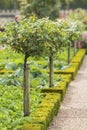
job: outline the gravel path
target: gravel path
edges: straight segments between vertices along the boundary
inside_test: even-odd
[[[71,82],[67,90],[67,92],[63,102],[62,102],[59,112],[50,125],[48,129],[49,130],[87,130],[87,56],[85,56],[85,58],[81,67],[74,81]]]

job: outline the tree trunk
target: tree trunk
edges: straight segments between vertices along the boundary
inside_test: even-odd
[[[70,53],[70,48],[71,48],[69,43],[68,48],[68,65],[70,62],[70,58],[71,60]]]
[[[74,43],[74,56],[76,53],[76,40]]]
[[[30,74],[29,64],[27,64],[27,58],[25,55],[24,64],[24,116],[28,116],[30,113],[30,107],[29,109],[30,105],[29,103],[30,103],[29,99],[31,98],[29,98],[30,88],[30,76],[29,78]]]
[[[51,54],[49,58],[49,71],[50,69],[49,74],[49,87],[50,87],[54,86],[53,82],[54,78],[54,69],[53,58],[53,54]]]

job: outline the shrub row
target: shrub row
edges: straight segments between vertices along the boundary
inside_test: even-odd
[[[35,111],[32,112],[29,117],[29,122],[22,126],[21,130],[47,130],[48,127],[50,123],[56,114],[57,114],[61,104],[61,100],[62,102],[65,96],[66,92],[68,86],[71,81],[72,80],[74,79],[77,73],[77,72],[81,65],[83,60],[86,53],[86,50],[84,49],[80,49],[73,58],[69,67],[63,70],[57,70],[55,71],[55,75],[60,76],[61,76],[62,79],[57,86],[49,88],[45,88],[41,89],[41,93],[44,95],[44,99],[42,101],[35,110]],[[4,74],[6,72],[11,73],[14,71],[4,69],[2,70],[0,70],[0,74]]]
[[[45,93],[45,96],[43,100],[38,106],[35,111],[31,113],[29,117],[30,119],[29,123],[23,126],[22,129],[23,130],[47,130],[48,127],[54,116],[57,114],[60,107],[61,99],[61,95],[58,93]]]
[[[69,74],[73,77],[71,78],[74,79],[78,70],[79,66],[79,64],[77,63],[73,64],[72,62],[71,64],[67,69],[63,70],[57,70],[53,73],[58,74],[64,74],[65,75]]]
[[[77,73],[77,72],[81,65],[83,60],[86,53],[86,50],[84,49],[79,49],[79,50],[73,58],[69,67],[64,70],[57,70],[53,73],[58,74],[71,74],[72,75],[72,79],[74,79]]]
[[[51,93],[49,92],[54,93],[60,93],[61,95],[61,102],[63,100],[66,92],[67,86],[67,82],[61,81],[58,86],[53,87],[49,88],[45,88],[41,90],[42,93],[46,92],[44,93]]]
[[[73,56],[71,63],[79,63],[79,68],[81,65],[83,60],[86,53],[86,50],[84,49],[80,49],[76,54],[74,58]]]
[[[80,67],[86,53],[86,50],[84,49],[80,49],[73,58],[69,67],[64,70],[59,70],[55,71],[55,75],[56,73],[57,75],[62,77],[62,81],[60,81],[58,85],[54,87],[41,89],[41,93],[44,94],[44,98],[40,104],[38,106],[35,111],[31,113],[29,117],[30,119],[29,123],[24,125],[22,128],[22,130],[47,130],[48,127],[50,123],[56,114],[57,114],[60,107],[61,101],[63,101],[67,88],[72,79],[74,79],[76,75],[79,68]]]
[[[2,69],[1,71],[0,69],[0,74],[8,73],[11,74],[15,71],[12,70]]]

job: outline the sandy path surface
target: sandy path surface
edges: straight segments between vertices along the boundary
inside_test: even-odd
[[[77,75],[74,81],[71,82],[67,90],[67,92],[63,102],[62,102],[59,112],[50,125],[48,129],[49,130],[87,130],[87,56],[85,56],[83,63],[80,69],[77,74]]]

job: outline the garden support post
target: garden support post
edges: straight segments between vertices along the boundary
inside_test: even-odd
[[[30,92],[30,71],[29,64],[26,64],[26,67],[24,69],[24,116],[28,116],[30,113],[30,107],[29,109],[30,105],[30,94],[29,96]]]

